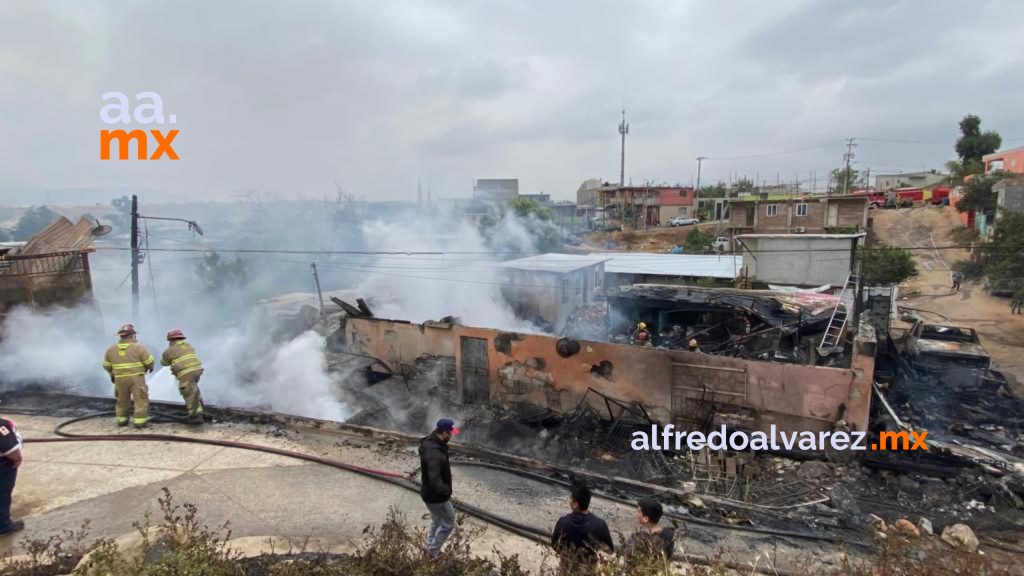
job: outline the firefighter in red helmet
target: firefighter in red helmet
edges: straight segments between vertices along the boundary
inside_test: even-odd
[[[118,330],[119,342],[111,346],[105,354],[103,366],[108,373],[115,388],[116,404],[116,420],[118,426],[128,426],[130,417],[134,428],[145,428],[149,422],[148,409],[149,405],[148,388],[145,378],[145,372],[153,372],[155,359],[143,345],[137,342],[136,332],[132,324],[125,324]]]
[[[170,367],[173,374],[178,381],[180,392],[186,404],[188,415],[189,424],[202,424],[204,420],[204,411],[202,399],[198,384],[203,371],[203,366],[193,346],[187,342],[183,332],[179,329],[174,329],[167,334],[168,347],[162,354],[161,365]]]

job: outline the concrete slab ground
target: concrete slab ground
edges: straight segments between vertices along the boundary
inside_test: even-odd
[[[134,531],[133,524],[148,512],[159,522],[157,499],[166,486],[177,503],[191,502],[198,507],[200,520],[211,527],[229,522],[235,544],[249,553],[287,549],[308,540],[311,547],[339,552],[350,551],[362,540],[365,526],[379,526],[391,507],[404,512],[413,526],[425,528],[429,522],[419,494],[354,473],[280,456],[223,447],[170,442],[95,442],[27,443],[14,497],[13,515],[26,520],[26,532],[0,540],[0,553],[21,550],[24,537],[43,538],[90,521],[90,538],[113,537]],[[417,447],[335,432],[283,429],[270,425],[219,423],[198,430],[175,424],[157,424],[150,433],[186,434],[215,439],[235,440],[323,456],[358,465],[405,473],[418,467]],[[452,470],[457,498],[526,524],[550,530],[559,516],[568,512],[567,493],[563,488],[493,470],[455,465]],[[693,525],[688,528],[679,549],[709,557],[723,550],[727,558],[744,563],[761,553],[771,554],[781,564],[811,557],[830,564],[838,560],[838,547]],[[476,553],[487,556],[496,547],[506,554],[519,554],[528,568],[536,569],[550,554],[534,542],[469,518],[469,524],[486,529],[476,544]],[[607,520],[616,538],[628,536],[635,527],[635,508],[596,498],[590,509]],[[43,416],[14,416],[25,438],[51,437],[58,418]],[[77,423],[66,430],[86,434],[118,434],[113,422],[103,419]]]

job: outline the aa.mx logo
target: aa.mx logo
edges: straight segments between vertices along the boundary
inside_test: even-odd
[[[156,160],[164,158],[174,160],[180,159],[171,144],[180,131],[176,129],[164,131],[136,129],[129,131],[123,129],[107,130],[100,130],[100,160],[110,160],[111,144],[116,140],[118,144],[118,160],[129,160],[130,142],[135,141],[138,160]],[[107,125],[131,125],[133,120],[138,124],[145,125],[156,124],[163,125],[176,123],[176,114],[164,115],[162,98],[156,92],[141,92],[136,94],[134,110],[126,94],[114,91],[102,94],[102,99],[106,104],[100,109],[100,119]],[[148,155],[150,135],[156,144],[152,154]]]

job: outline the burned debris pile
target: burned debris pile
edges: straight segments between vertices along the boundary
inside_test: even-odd
[[[607,308],[604,303],[579,306],[568,318],[563,333],[567,336],[584,340],[603,341],[607,339]]]
[[[899,352],[892,340],[878,355],[877,374],[884,381],[876,383],[876,402],[873,409],[872,428],[876,433],[909,430],[927,431],[928,450],[902,451],[873,451],[866,454],[861,463],[876,474],[878,482],[858,483],[849,487],[864,511],[888,518],[895,510],[906,516],[927,517],[936,527],[960,522],[971,527],[984,540],[1021,545],[1020,535],[1024,530],[1024,402],[1009,393],[1001,375],[984,367],[951,363],[940,370],[925,370],[908,354]]]
[[[839,296],[829,294],[645,284],[638,284],[613,290],[608,297],[610,313],[609,323],[614,342],[628,343],[638,323],[644,322],[653,335],[653,345],[664,348],[683,349],[694,339],[704,353],[771,361],[838,366],[849,364],[851,347],[841,339],[841,353],[820,357],[818,349],[835,311],[845,314],[848,303],[841,301]]]

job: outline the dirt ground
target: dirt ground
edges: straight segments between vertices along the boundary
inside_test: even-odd
[[[606,242],[612,242],[614,250],[637,252],[662,253],[667,253],[674,247],[684,242],[692,230],[699,229],[706,233],[714,235],[724,234],[725,222],[712,221],[696,225],[673,227],[667,226],[633,231],[632,243],[625,242],[631,237],[629,232],[595,233],[585,236],[583,245],[576,247],[584,252],[597,251],[603,251],[607,249]]]
[[[1024,315],[1009,315],[1009,299],[990,295],[980,284],[965,282],[959,292],[951,293],[951,268],[956,262],[970,260],[969,250],[959,249],[913,250],[919,273],[901,285],[900,305],[933,313],[928,319],[972,326],[978,331],[982,344],[991,356],[996,369],[1002,371],[1011,381],[1011,388],[1020,397],[1024,397]],[[872,210],[874,231],[879,239],[891,245],[909,248],[929,248],[934,246],[961,245],[954,232],[964,229],[955,209],[951,207],[924,206],[897,210]]]

